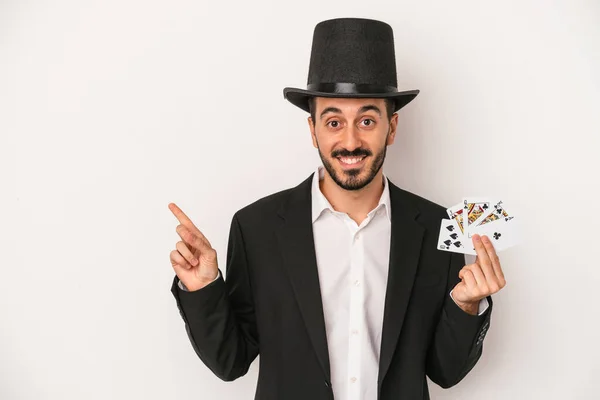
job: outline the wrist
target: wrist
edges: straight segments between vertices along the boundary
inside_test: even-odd
[[[215,275],[212,277],[204,277],[194,280],[194,282],[190,282],[189,284],[184,284],[188,291],[194,291],[202,289],[207,286],[214,282],[218,279],[220,275],[220,271],[217,271]]]
[[[479,311],[479,301],[471,302],[464,302],[456,301],[457,306],[467,313],[474,316],[478,315]]]

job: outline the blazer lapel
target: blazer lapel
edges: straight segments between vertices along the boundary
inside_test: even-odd
[[[276,232],[283,263],[289,275],[294,292],[311,341],[328,382],[330,381],[330,366],[322,302],[314,243],[312,224],[311,188],[312,174],[305,181],[290,191],[287,203],[283,204],[278,213],[283,220],[282,224]]]
[[[415,205],[411,202],[407,193],[393,184],[388,180],[390,192],[391,212],[391,235],[389,269],[385,300],[378,382],[379,389],[390,365],[402,327],[415,276],[422,244],[424,229],[415,219],[419,212]]]

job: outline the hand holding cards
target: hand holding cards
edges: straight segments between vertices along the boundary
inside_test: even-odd
[[[507,212],[502,201],[494,201],[484,198],[475,198],[467,197],[460,203],[447,209],[448,219],[442,219],[440,229],[438,243],[438,249],[446,251],[475,255],[477,254],[473,245],[471,237],[473,234],[486,235],[491,241],[496,252],[500,251],[518,244],[521,240],[518,227],[518,223],[514,216]]]

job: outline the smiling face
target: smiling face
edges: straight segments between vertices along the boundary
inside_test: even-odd
[[[332,98],[316,97],[311,107],[311,115],[308,119],[314,146],[318,151],[324,167],[337,185],[346,190],[359,190],[366,186],[378,175],[384,162],[387,146],[392,144],[394,140],[398,116],[395,112],[390,119],[388,115],[389,108],[384,99],[344,98]]]

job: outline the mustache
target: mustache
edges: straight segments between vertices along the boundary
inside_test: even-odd
[[[341,150],[332,152],[332,157],[336,158],[339,157],[357,157],[368,156],[372,155],[370,151],[366,149],[357,149],[351,152],[344,149],[345,150]]]

